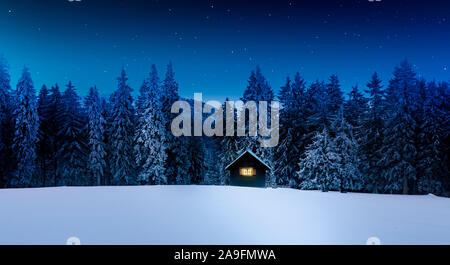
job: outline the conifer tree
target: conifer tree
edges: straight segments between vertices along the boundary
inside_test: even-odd
[[[0,188],[6,186],[8,182],[11,172],[14,168],[11,166],[15,164],[12,149],[12,140],[14,132],[13,112],[11,98],[11,94],[10,77],[8,69],[8,65],[5,59],[0,56]]]
[[[87,185],[89,182],[86,173],[86,168],[88,156],[87,137],[85,128],[87,121],[85,114],[80,102],[80,98],[77,94],[75,88],[71,82],[69,81],[61,98],[61,109],[59,118],[60,128],[58,135],[58,141],[60,141],[60,148],[58,152],[59,161],[58,166],[58,170],[62,185]]]
[[[304,143],[306,130],[306,121],[305,117],[306,109],[306,105],[305,92],[306,84],[303,78],[297,73],[292,84],[291,83],[289,77],[286,82],[286,85],[281,88],[279,98],[282,108],[280,115],[280,142],[276,149],[277,149],[275,157],[275,174],[277,177],[278,184],[296,187],[298,183],[295,178],[295,172],[299,171],[298,163],[298,159],[305,148]]]
[[[40,123],[39,128],[39,139],[37,149],[37,155],[40,167],[40,170],[39,174],[42,182],[40,184],[43,186],[47,186],[48,184],[50,169],[49,171],[50,163],[50,148],[51,146],[49,140],[50,131],[49,116],[50,98],[49,91],[45,85],[43,85],[40,91],[38,99],[38,114]]]
[[[112,129],[111,131],[112,123],[112,103],[111,105],[112,98],[107,99],[101,96],[101,102],[102,116],[104,117],[106,124],[104,137],[106,156],[106,161],[112,161],[113,156],[112,137]],[[105,169],[105,173],[102,185],[113,185],[111,166],[109,162]]]
[[[367,191],[376,193],[383,192],[384,182],[382,176],[382,166],[378,163],[381,159],[383,155],[381,150],[383,146],[384,112],[385,107],[384,98],[385,93],[383,89],[377,73],[375,72],[372,76],[371,80],[367,85],[368,90],[365,91],[369,95],[368,104],[368,111],[362,116],[361,141],[362,162],[361,167],[362,175],[365,181]]]
[[[310,140],[317,132],[321,132],[325,127],[329,126],[330,114],[328,100],[327,89],[325,83],[317,80],[312,83],[306,93],[306,102],[305,106],[306,110],[306,121],[308,128],[309,136]],[[307,144],[311,144],[311,141],[308,141]]]
[[[445,108],[445,92],[444,83],[437,85],[434,81],[426,84],[422,81],[420,84],[420,92],[423,103],[418,139],[417,174],[418,172],[417,189],[418,193],[427,193],[442,194],[445,188],[446,179],[441,176],[448,176],[448,165],[445,161],[446,146],[445,145],[445,137],[449,133],[445,130],[448,118]]]
[[[258,66],[255,71],[252,71],[248,81],[248,85],[241,99],[245,104],[249,101],[255,101],[257,107],[258,113],[260,112],[259,107],[259,102],[266,101],[268,108],[267,112],[268,118],[267,124],[271,129],[270,118],[271,113],[270,109],[271,105],[270,104],[274,99],[274,92]],[[273,161],[274,147],[268,147],[262,148],[260,142],[264,137],[259,134],[259,131],[256,136],[248,136],[248,122],[246,122],[246,137],[240,137],[239,142],[239,146],[242,151],[250,150],[260,157],[269,164],[269,166],[273,167],[272,162]],[[269,183],[273,183],[276,181],[272,171],[270,171],[270,175],[267,179]],[[250,114],[246,112],[247,121],[251,120]],[[259,117],[254,117],[256,121]]]
[[[328,128],[330,125],[330,116],[329,108],[327,102],[328,98],[326,90],[326,84],[322,81],[317,80],[311,84],[306,92],[305,97],[305,103],[303,115],[305,120],[305,132],[303,136],[304,142],[304,146],[306,147],[312,144],[314,139],[318,133],[323,131],[324,128]],[[300,180],[297,180],[298,183]]]
[[[106,148],[105,139],[106,121],[103,115],[102,103],[97,91],[96,87],[91,87],[85,104],[87,109],[88,119],[88,143],[89,151],[88,166],[87,164],[90,185],[100,185],[105,182],[103,179],[105,175],[106,161]]]
[[[48,129],[46,132],[49,145],[48,147],[49,167],[48,169],[51,180],[52,185],[56,186],[61,179],[59,167],[61,161],[61,157],[59,156],[62,143],[60,136],[61,136],[60,132],[62,129],[62,120],[64,108],[62,102],[61,103],[62,97],[59,88],[60,87],[56,84],[51,87],[49,97],[48,108],[43,108],[43,113],[48,113],[43,115],[47,116],[48,122]]]
[[[339,164],[340,160],[339,155],[335,152],[336,148],[330,136],[327,128],[325,128],[314,136],[312,144],[309,145],[299,162],[299,167],[300,169],[297,173],[300,184],[299,183],[301,189],[318,189],[322,191],[338,190],[340,185],[339,180]]]
[[[39,126],[39,119],[37,109],[37,102],[32,80],[28,69],[25,67],[23,70],[22,75],[18,82],[16,94],[15,123],[14,144],[13,146],[17,161],[17,178],[12,180],[12,186],[29,187],[33,184],[33,177],[35,177],[37,137]]]
[[[417,150],[415,144],[417,124],[414,118],[414,113],[417,109],[416,102],[418,91],[416,75],[411,66],[407,61],[403,61],[394,71],[394,76],[390,81],[387,93],[387,100],[388,106],[387,111],[388,117],[385,123],[383,143],[381,150],[383,154],[378,164],[383,168],[382,175],[386,183],[384,190],[389,193],[401,192],[404,194],[409,194],[412,181],[416,180],[416,167],[415,163],[417,156]]]
[[[127,81],[128,79],[125,70],[123,69],[119,78],[118,79],[118,88],[112,96],[111,101],[112,105],[111,116],[111,150],[112,154],[111,161],[111,171],[113,183],[117,185],[131,185],[136,183],[135,170],[135,161],[133,149],[135,122],[135,111],[133,105],[133,100],[131,94],[132,89],[128,86]]]
[[[159,82],[156,66],[152,64],[152,70],[148,78],[144,81],[141,90],[140,100],[141,108],[137,110],[143,112],[138,116],[139,118],[136,134],[135,146],[136,162],[139,171],[138,178],[138,182],[142,184],[157,184],[155,185],[167,184],[167,178],[165,174],[166,153],[165,146],[165,133],[164,133],[162,108],[160,100],[160,96],[161,92]]]
[[[163,81],[161,89],[161,95],[160,99],[163,117],[164,139],[164,145],[167,154],[165,167],[166,171],[167,180],[169,184],[185,184],[189,182],[188,169],[190,167],[190,163],[187,137],[182,136],[176,137],[171,133],[171,123],[176,114],[171,114],[171,108],[173,103],[179,100],[178,89],[178,84],[175,80],[175,74],[171,63],[168,63],[165,79]]]
[[[336,161],[338,165],[338,169],[337,180],[339,184],[339,191],[343,192],[350,191],[362,191],[364,184],[359,170],[360,160],[358,153],[359,149],[359,145],[354,134],[355,128],[344,119],[344,111],[342,106],[336,117],[332,120],[331,129],[335,135],[332,139],[335,152],[339,158]]]

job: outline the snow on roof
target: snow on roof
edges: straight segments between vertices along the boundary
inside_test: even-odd
[[[258,160],[260,162],[265,166],[271,170],[272,168],[268,165],[261,159],[255,154],[251,151],[250,150],[246,150],[228,165],[227,165],[225,169],[227,169],[238,160],[245,154],[248,153]]]

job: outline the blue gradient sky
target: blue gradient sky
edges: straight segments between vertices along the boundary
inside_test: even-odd
[[[427,79],[450,80],[450,3],[443,1],[395,1],[385,0],[381,2],[357,1],[201,1],[117,1],[83,0],[79,2],[69,2],[65,0],[1,0],[0,5],[0,52],[9,62],[14,87],[23,66],[28,65],[37,89],[43,84],[51,85],[57,82],[61,86],[71,79],[81,95],[85,95],[90,86],[96,85],[103,94],[110,94],[116,87],[116,78],[123,66],[128,72],[131,86],[137,91],[152,64],[156,64],[162,78],[167,63],[172,60],[182,96],[192,97],[194,92],[202,92],[205,99],[222,99],[226,96],[235,99],[241,96],[246,85],[250,71],[259,65],[275,91],[283,84],[286,77],[298,71],[310,82],[316,79],[327,79],[330,74],[338,74],[346,92],[353,84],[365,85],[373,71],[378,71],[385,82],[390,78],[393,69],[402,59],[407,58],[413,63],[417,71]]]

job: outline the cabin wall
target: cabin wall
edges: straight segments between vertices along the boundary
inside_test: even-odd
[[[230,173],[230,185],[235,186],[259,187],[265,187],[265,172],[264,170],[260,168],[256,168],[256,175],[252,176],[241,176],[239,173],[239,168],[234,168]],[[249,165],[247,166],[251,166],[253,165]]]

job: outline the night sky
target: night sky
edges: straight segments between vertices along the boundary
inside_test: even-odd
[[[380,2],[358,1],[215,1],[118,1],[82,0],[76,3],[65,0],[0,0],[0,52],[9,62],[14,88],[24,64],[30,68],[36,88],[57,83],[61,86],[71,79],[83,97],[90,86],[96,85],[102,94],[109,94],[118,87],[116,79],[122,67],[127,70],[131,85],[136,92],[150,70],[151,64],[156,64],[162,79],[167,62],[172,61],[182,96],[193,97],[193,92],[202,92],[205,99],[222,99],[226,96],[235,99],[241,96],[246,86],[250,71],[259,65],[275,91],[283,84],[287,75],[292,75],[298,70],[308,82],[318,79],[327,79],[330,74],[337,74],[347,92],[353,84],[365,85],[373,72],[378,71],[385,82],[390,78],[395,65],[406,57],[426,79],[450,80],[450,1],[400,1],[384,0]]]

